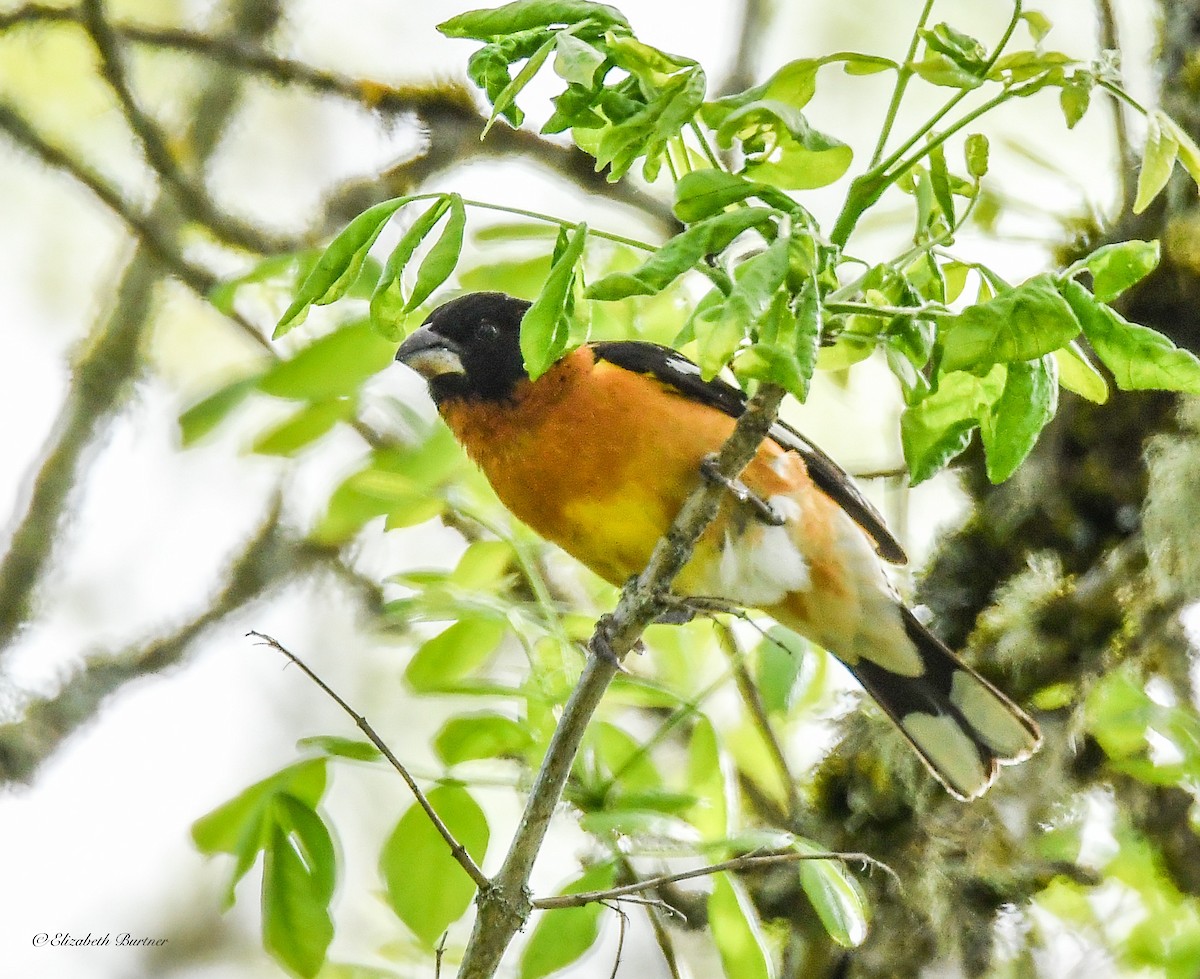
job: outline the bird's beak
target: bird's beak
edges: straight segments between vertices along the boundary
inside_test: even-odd
[[[447,374],[466,374],[461,359],[461,350],[456,344],[432,330],[429,326],[422,326],[405,340],[398,348],[395,359],[415,370],[428,381]]]

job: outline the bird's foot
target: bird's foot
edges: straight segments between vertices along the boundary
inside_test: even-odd
[[[773,526],[782,526],[786,520],[766,501],[752,491],[742,481],[725,476],[717,470],[717,455],[713,454],[706,457],[701,464],[701,473],[705,478],[722,486],[740,502],[751,507],[762,521]]]
[[[680,625],[692,622],[697,615],[728,614],[738,614],[742,612],[741,606],[720,598],[700,596],[680,596],[668,593],[657,595],[660,610],[652,622],[656,624]]]
[[[588,645],[589,652],[614,665],[619,672],[627,673],[621,662],[621,658],[617,655],[612,646],[614,623],[613,617],[606,613],[600,617]],[[634,646],[632,651],[640,652],[644,649],[643,645],[640,640]]]

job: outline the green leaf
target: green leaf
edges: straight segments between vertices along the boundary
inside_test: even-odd
[[[327,907],[335,891],[337,871],[335,850],[331,834],[323,820],[314,808],[291,794],[284,793],[277,796],[274,801],[274,821],[287,835],[304,862],[312,879],[317,897]]]
[[[306,276],[319,259],[320,251],[315,249],[307,249],[302,251],[279,255],[273,255],[260,261],[244,274],[218,283],[211,288],[208,294],[209,302],[222,313],[230,316],[234,311],[234,303],[238,290],[246,285],[299,276]]]
[[[412,518],[416,510],[428,514],[420,519],[438,515],[442,504],[438,491],[459,472],[465,463],[461,450],[447,428],[438,425],[422,443],[409,447],[393,447],[373,450],[366,465],[343,481],[331,495],[327,511],[312,532],[313,539],[326,544],[341,543],[358,531],[368,520],[387,513],[393,525],[408,525],[398,522]]]
[[[470,11],[456,16],[437,26],[437,30],[447,37],[464,38],[487,41],[499,36],[555,25],[572,25],[589,19],[602,28],[618,25],[628,28],[628,22],[620,11],[613,7],[587,0],[516,0],[500,7]]]
[[[314,401],[322,401],[354,394],[365,381],[392,363],[396,347],[394,343],[379,336],[366,321],[359,321],[319,338],[290,359],[278,362],[265,373],[258,382],[258,388],[265,393],[280,398]]]
[[[1031,10],[1021,12],[1021,18],[1026,24],[1035,43],[1039,44],[1045,38],[1052,28],[1052,22],[1043,12]]]
[[[434,949],[447,928],[465,913],[475,893],[475,884],[453,857],[446,842],[435,828],[422,808],[414,802],[400,819],[384,845],[380,857],[380,872],[384,882],[389,905],[427,949]],[[427,799],[456,840],[465,848],[477,865],[482,863],[487,851],[489,828],[485,814],[466,789],[457,785],[441,785],[428,792]]]
[[[1106,303],[1110,302],[1157,267],[1160,259],[1160,246],[1158,241],[1130,240],[1123,242],[1102,246],[1084,259],[1083,263],[1093,277],[1092,291],[1097,301]]]
[[[375,745],[365,741],[337,736],[310,736],[299,740],[296,747],[301,750],[315,750],[326,756],[346,758],[352,760],[370,762],[382,760],[383,755]]]
[[[978,180],[987,174],[989,165],[989,153],[990,145],[987,137],[979,132],[968,136],[964,145],[965,162],[969,175]]]
[[[737,272],[734,288],[724,303],[715,312],[715,321],[708,327],[697,331],[698,363],[706,380],[710,379],[720,371],[746,336],[766,315],[775,294],[781,288],[789,270],[789,239],[781,236],[768,246],[766,250],[742,263]]]
[[[993,364],[1036,359],[1067,344],[1079,334],[1081,327],[1072,309],[1058,292],[1054,278],[1048,274],[1041,274],[983,304],[970,307],[957,316],[943,320],[945,335],[941,368],[944,372],[985,369]]]
[[[639,295],[654,295],[709,255],[719,254],[738,236],[751,228],[768,226],[777,212],[770,208],[750,207],[715,215],[693,225],[664,244],[638,269],[631,273],[613,273],[593,283],[586,292],[588,298],[604,301],[613,301]]]
[[[541,292],[522,319],[520,334],[521,350],[526,370],[532,380],[536,380],[559,358],[565,349],[570,332],[566,308],[575,275],[575,267],[581,257],[587,236],[587,224],[581,223],[575,227],[566,246],[552,266]]]
[[[787,293],[780,291],[775,294],[771,307],[760,325],[758,342],[744,349],[735,362],[735,371],[740,378],[751,378],[781,385],[801,402],[806,401],[818,354],[820,323],[820,303],[818,289],[808,282],[797,299],[795,312],[789,304]]]
[[[520,979],[540,979],[575,962],[594,945],[599,934],[600,918],[605,909],[602,904],[592,903],[578,907],[541,911],[522,953],[519,973]],[[588,868],[583,875],[562,890],[562,894],[575,894],[612,888],[615,877],[614,862],[607,861]]]
[[[1169,116],[1160,111],[1156,114],[1161,128],[1167,131],[1176,142],[1178,158],[1196,184],[1200,187],[1200,149],[1188,133]]]
[[[920,61],[909,63],[912,72],[930,84],[968,91],[980,86],[983,80],[980,75],[964,68],[952,58],[940,52],[928,55]]]
[[[449,582],[463,589],[472,590],[495,589],[506,573],[512,567],[515,556],[513,546],[505,540],[478,540],[469,545],[449,578]]]
[[[555,72],[565,80],[588,88],[592,87],[596,71],[606,60],[605,54],[592,45],[566,32],[560,32],[555,35],[556,39]]]
[[[1060,91],[1060,104],[1068,129],[1073,129],[1086,113],[1090,105],[1091,93],[1095,83],[1095,77],[1091,72],[1079,71],[1073,73],[1063,84]]]
[[[249,393],[257,388],[263,375],[257,374],[230,383],[202,400],[181,414],[179,418],[181,444],[185,447],[191,446],[217,427],[233,410],[245,400]]]
[[[460,271],[458,278],[463,289],[469,291],[502,291],[519,298],[534,300],[540,293],[549,273],[551,265],[551,255],[546,251],[527,259],[499,260]]]
[[[1171,175],[1179,150],[1179,144],[1170,125],[1164,126],[1163,121],[1166,117],[1158,110],[1147,116],[1147,134],[1137,184],[1136,196],[1133,208],[1134,215],[1142,213],[1165,187]]]
[[[1001,395],[1006,371],[997,365],[984,379],[965,372],[954,372],[941,377],[937,389],[917,404],[905,411],[901,418],[902,443],[912,485],[916,485],[932,476],[966,448],[972,431],[979,423],[979,419]]]
[[[1077,342],[1073,341],[1070,345],[1055,351],[1053,355],[1057,363],[1059,371],[1059,379],[1061,386],[1099,405],[1107,402],[1109,394],[1108,385],[1104,377],[1085,355]]]
[[[235,865],[225,897],[225,907],[233,906],[235,886],[254,864],[259,850],[268,845],[274,824],[275,802],[281,795],[288,795],[311,807],[316,805],[324,791],[326,783],[326,759],[312,759],[288,767],[244,790],[237,796],[195,822],[192,828],[193,840],[201,851],[209,854],[226,853],[236,856]]]
[[[655,180],[668,142],[679,135],[681,128],[692,121],[703,100],[706,86],[706,75],[697,67],[666,79],[653,98],[620,122],[603,129],[594,151],[597,168],[609,167],[608,180],[615,181],[625,174],[637,158],[644,157],[643,176],[649,181]]]
[[[737,139],[747,155],[746,176],[778,187],[795,190],[820,188],[838,180],[849,167],[853,157],[852,149],[840,140],[812,128],[802,113],[789,102],[772,99],[763,99],[743,105],[726,116],[717,131],[718,144],[726,149]]]
[[[787,643],[796,644],[794,635],[777,627],[767,634],[757,648],[757,666],[755,681],[763,701],[764,708],[771,714],[785,715],[792,707],[796,700],[807,696],[812,685],[821,659],[810,650],[804,652],[788,647]],[[806,683],[801,684],[802,677]]]
[[[323,436],[339,422],[353,416],[354,402],[346,397],[325,401],[320,401],[306,405],[283,422],[260,435],[252,445],[252,451],[266,455],[290,456]]]
[[[834,860],[808,860],[799,862],[799,873],[801,885],[830,937],[842,947],[857,947],[866,940],[868,928],[868,907],[865,896],[857,882],[849,873],[842,862]],[[821,852],[819,847],[798,839],[793,845],[799,851],[809,853]]]
[[[445,764],[456,765],[465,761],[486,758],[503,758],[520,757],[533,742],[533,736],[528,727],[509,717],[492,712],[483,712],[450,718],[434,738],[434,749]]]
[[[455,268],[462,248],[466,219],[465,210],[461,196],[457,194],[449,194],[449,216],[441,234],[429,251],[419,267],[413,290],[404,308],[404,312],[410,312],[418,307],[448,278]]]
[[[720,873],[713,876],[714,887],[708,901],[709,927],[721,958],[725,976],[731,979],[772,979],[771,959],[753,906],[737,880],[727,873]]]
[[[1057,407],[1058,377],[1057,362],[1053,356],[1047,355],[1037,361],[1009,363],[1003,390],[999,398],[981,418],[981,436],[986,456],[986,466],[989,479],[994,485],[1003,482],[1011,476],[1032,449],[1041,431],[1054,415]]]
[[[441,196],[413,224],[401,238],[390,255],[370,299],[370,319],[372,327],[385,338],[399,342],[403,333],[402,324],[408,305],[403,295],[402,273],[419,245],[431,231],[450,204],[448,196]]]
[[[987,66],[987,51],[978,40],[960,32],[946,23],[940,23],[929,29],[923,29],[919,32],[929,49],[943,54],[965,70],[980,77]]]
[[[1107,306],[1096,302],[1092,294],[1072,279],[1062,284],[1063,293],[1082,322],[1085,335],[1099,358],[1112,373],[1117,387],[1123,390],[1169,390],[1200,395],[1200,361],[1189,351],[1180,349],[1168,338],[1149,328],[1131,323]]]
[[[516,97],[529,83],[541,68],[551,51],[555,49],[560,34],[551,34],[543,44],[527,59],[526,63],[518,73],[493,101],[493,109],[480,135],[481,141],[485,138],[497,119],[513,104]]]
[[[326,785],[326,759],[318,758],[298,762],[250,786],[233,798],[199,819],[192,825],[192,838],[201,852],[237,854],[249,845],[258,850],[259,830],[277,795],[288,794],[314,807],[323,795]]]
[[[326,951],[333,938],[333,925],[328,910],[328,898],[323,897],[323,883],[306,864],[283,829],[276,825],[265,852],[262,894],[263,944],[267,951],[287,968],[306,979],[316,976],[324,962]]]
[[[715,730],[710,720],[703,715],[698,715],[689,740],[685,787],[697,799],[687,815],[688,820],[700,833],[704,840],[722,840],[729,834],[729,802],[725,771],[722,766],[721,751]]]
[[[769,205],[785,211],[796,211],[796,204],[788,195],[769,185],[748,180],[744,177],[715,169],[695,170],[685,175],[676,183],[674,213],[684,223],[691,224],[723,211],[726,207],[750,197],[757,197]]]
[[[414,655],[405,671],[405,678],[414,691],[422,693],[451,692],[464,689],[464,682],[492,656],[507,632],[507,625],[503,622],[481,618],[468,618],[457,622],[423,644]]]
[[[940,144],[931,148],[929,155],[930,169],[929,173],[933,194],[942,213],[951,229],[956,226],[956,214],[950,180],[950,176],[945,159],[944,146]]]
[[[372,245],[394,213],[412,198],[402,197],[377,204],[355,218],[331,243],[301,285],[294,300],[282,316],[273,333],[273,339],[278,339],[301,322],[308,307],[313,304],[322,305],[330,303],[341,297],[355,280]]]

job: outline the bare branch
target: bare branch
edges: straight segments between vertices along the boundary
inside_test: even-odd
[[[0,782],[29,782],[42,763],[59,748],[70,735],[93,718],[111,694],[130,681],[182,662],[195,642],[236,611],[261,598],[274,585],[315,565],[324,555],[306,543],[296,541],[281,529],[277,505],[256,533],[241,548],[225,575],[225,582],[203,612],[175,630],[123,654],[92,659],[51,696],[27,703],[19,720],[0,726]]]
[[[210,274],[191,265],[178,255],[174,245],[180,221],[174,205],[160,199],[144,216],[92,170],[46,140],[17,112],[0,103],[0,130],[52,168],[64,170],[82,182],[133,229],[140,242],[114,293],[111,309],[83,344],[73,366],[72,382],[43,452],[42,461],[16,511],[15,525],[0,572],[0,651],[7,645],[30,613],[34,592],[49,557],[70,492],[76,485],[100,433],[128,397],[141,368],[140,343],[151,317],[154,293],[167,267],[176,270],[188,285],[203,295],[213,282]],[[214,72],[199,91],[197,118],[187,128],[186,137],[196,158],[203,161],[214,149],[225,121],[233,110],[239,89],[237,80]],[[249,36],[265,36],[279,16],[277,3],[242,0],[231,9],[232,17]],[[267,342],[247,324],[243,325],[262,345]]]
[[[750,854],[692,870],[650,878],[620,887],[538,899],[532,901],[534,909],[545,910],[581,906],[589,903],[619,899],[670,884],[727,871],[736,872],[752,871],[805,860],[828,860],[881,868],[901,886],[900,879],[888,865],[865,853],[807,853],[791,850],[768,853]]]
[[[234,245],[260,253],[290,251],[300,246],[300,241],[273,237],[220,211],[202,187],[185,175],[173,156],[157,123],[138,104],[130,88],[118,37],[106,18],[103,0],[81,0],[80,21],[94,42],[99,55],[100,73],[117,97],[127,121],[142,144],[147,160],[187,214],[210,230],[216,236]]]
[[[262,643],[275,649],[293,663],[344,711],[351,717],[362,732],[383,755],[404,780],[422,809],[449,847],[453,857],[467,873],[481,891],[486,891],[491,883],[466,850],[444,823],[407,769],[364,717],[356,711],[317,674],[298,657],[271,636],[255,631],[246,634],[259,639]]]
[[[726,95],[740,92],[754,85],[758,80],[756,68],[761,59],[763,43],[771,21],[774,6],[772,0],[742,0],[742,16],[735,59],[728,76],[719,87],[719,94]]]

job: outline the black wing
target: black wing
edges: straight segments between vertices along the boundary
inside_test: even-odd
[[[690,398],[711,406],[736,419],[745,411],[746,398],[743,392],[719,378],[705,382],[698,366],[675,350],[661,345],[636,341],[602,341],[589,344],[597,358],[637,373],[651,375]],[[907,557],[901,545],[888,529],[881,515],[858,489],[848,474],[816,445],[786,423],[776,422],[768,433],[781,447],[798,452],[804,459],[813,482],[840,506],[873,539],[878,554],[890,563],[905,564]]]

